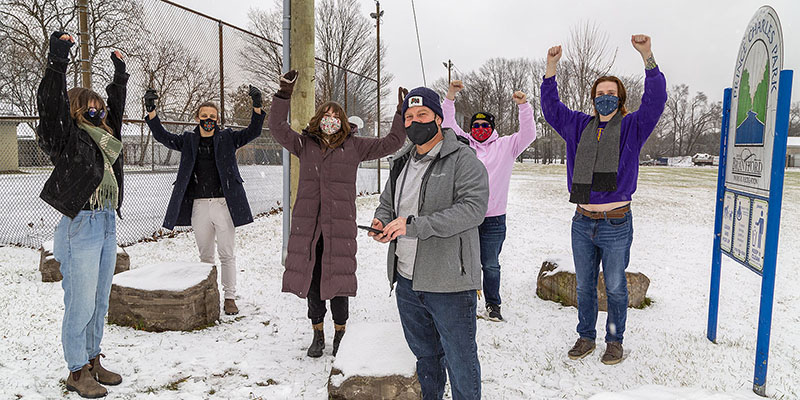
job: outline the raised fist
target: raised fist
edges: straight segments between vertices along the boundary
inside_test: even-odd
[[[454,80],[450,82],[449,88],[446,97],[451,100],[454,100],[456,94],[459,92],[464,89],[464,85],[462,81],[460,80]]]
[[[631,35],[631,42],[634,48],[643,56],[648,55],[651,51],[651,40],[649,36],[643,34]]]
[[[297,70],[291,70],[281,76],[279,83],[280,84],[280,88],[276,94],[279,97],[285,99],[290,99],[296,82],[299,74]]]
[[[262,94],[260,90],[256,87],[249,85],[249,90],[248,95],[252,98],[253,104],[253,108],[261,108],[262,106]]]
[[[560,45],[558,46],[554,46],[549,49],[547,55],[547,63],[550,64],[557,64],[559,61],[562,55],[562,49]]]
[[[512,96],[513,100],[519,105],[521,104],[525,104],[527,102],[527,98],[526,94],[520,91],[515,91]]]
[[[49,40],[49,50],[52,56],[65,60],[69,58],[69,51],[71,47],[75,44],[73,39],[68,33],[59,31],[54,31]]]
[[[398,101],[397,110],[398,112],[402,112],[402,108],[404,100],[408,93],[408,90],[402,87],[398,87]]]
[[[115,71],[118,73],[125,73],[126,67],[125,63],[123,60],[124,57],[122,56],[121,52],[117,50],[118,51],[113,51],[111,54],[111,59],[115,67]]]
[[[148,113],[155,111],[156,107],[155,101],[159,98],[155,89],[148,88],[145,93],[143,97],[145,108]]]

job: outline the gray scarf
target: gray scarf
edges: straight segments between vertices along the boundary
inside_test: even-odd
[[[578,204],[589,204],[591,191],[599,191],[612,192],[617,190],[617,175],[620,152],[620,141],[622,114],[618,111],[607,124],[598,141],[597,134],[600,121],[596,115],[583,130],[576,152],[571,189],[570,202]]]

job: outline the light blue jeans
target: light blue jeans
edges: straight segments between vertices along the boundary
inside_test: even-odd
[[[63,276],[62,285],[64,292],[65,312],[62,325],[62,343],[64,355],[70,372],[78,371],[91,359],[99,355],[105,320],[109,305],[109,298],[116,261],[116,222],[114,210],[103,209],[93,211],[81,210],[74,219],[63,216],[56,229],[54,240],[54,257],[60,264],[60,270]]]

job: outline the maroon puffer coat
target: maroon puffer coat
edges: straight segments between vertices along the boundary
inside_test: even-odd
[[[292,154],[298,157],[300,162],[300,174],[296,200],[292,212],[291,228],[282,291],[294,293],[303,299],[308,295],[315,263],[315,249],[320,236],[324,236],[324,246],[319,297],[324,300],[339,296],[355,296],[357,291],[356,268],[356,177],[360,162],[387,156],[397,151],[404,143],[406,137],[403,122],[399,112],[395,114],[390,134],[383,138],[348,137],[341,146],[325,152],[314,136],[293,131],[287,121],[290,100],[274,96],[269,116],[268,126],[273,137]]]

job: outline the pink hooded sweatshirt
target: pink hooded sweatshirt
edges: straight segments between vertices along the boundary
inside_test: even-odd
[[[529,103],[519,104],[519,131],[511,135],[500,137],[496,129],[487,140],[481,143],[473,138],[470,134],[463,131],[455,121],[455,102],[446,98],[442,105],[444,117],[442,127],[451,128],[457,134],[466,138],[470,141],[470,147],[476,151],[478,159],[483,163],[487,170],[489,177],[489,197],[486,217],[496,216],[505,214],[507,203],[510,179],[515,160],[537,137],[532,108]]]

